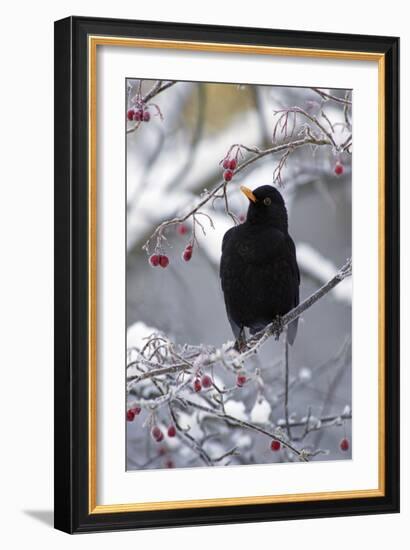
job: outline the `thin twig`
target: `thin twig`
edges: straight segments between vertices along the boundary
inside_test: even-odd
[[[159,376],[161,376],[183,370],[187,370],[189,367],[184,363],[180,363],[182,364],[177,364],[152,370],[136,376],[131,376],[127,378],[127,382],[133,382],[137,383],[145,379],[149,378],[153,378]]]
[[[146,103],[167,89],[173,86],[178,82],[176,81],[169,81],[168,83],[162,84],[158,86],[154,86],[143,99],[145,103]]]
[[[143,97],[139,100],[142,104],[146,104],[152,99],[156,96],[177,83],[177,81],[172,81],[165,83],[167,84],[162,84],[162,81],[157,81],[150,91]],[[136,131],[140,127],[140,122],[136,122],[138,123],[133,126],[127,129],[127,134],[130,134]],[[139,91],[137,95],[140,94],[140,90],[142,81],[141,79]]]
[[[274,320],[261,331],[256,334],[247,341],[246,348],[240,353],[235,353],[231,359],[226,358],[226,354],[233,351],[233,342],[226,344],[223,349],[215,349],[211,352],[205,354],[202,349],[198,349],[192,356],[189,361],[179,353],[172,348],[172,354],[173,360],[177,359],[182,362],[179,365],[174,363],[160,367],[155,363],[148,363],[154,367],[154,369],[132,379],[138,381],[150,377],[180,370],[187,371],[190,369],[194,369],[195,357],[203,356],[202,359],[209,367],[223,359],[224,366],[235,365],[240,366],[243,362],[254,354],[270,337],[275,336],[277,339],[287,326],[333,289],[337,285],[346,278],[351,275],[352,268],[350,258],[343,267],[336,273],[334,277],[285,315]],[[145,359],[141,358],[142,363],[146,363]]]
[[[257,425],[234,417],[228,414],[225,414],[211,408],[192,401],[188,399],[183,399],[186,403],[193,407],[208,413],[223,420],[237,425],[246,429],[258,432],[270,438],[278,441],[293,453],[302,461],[307,462],[307,458],[305,458],[303,453],[294,447],[289,441],[275,433],[273,433]]]
[[[295,149],[310,144],[319,146],[330,145],[329,139],[317,139],[311,135],[300,139],[274,146],[262,151],[256,148],[252,148],[241,146],[244,149],[254,154],[254,156],[241,164],[235,169],[235,174],[239,173],[256,161],[268,155],[275,154],[290,149]],[[226,183],[223,179],[212,191],[206,193],[202,199],[197,204],[197,205],[184,215],[167,220],[158,225],[142,248],[148,251],[151,240],[155,240],[158,247],[161,240],[163,232],[169,226],[182,223],[198,212],[205,205],[216,196],[219,191],[223,190]]]
[[[311,88],[311,89],[323,98],[328,99],[330,99],[336,102],[341,103],[347,105],[351,105],[352,103],[351,101],[346,99],[340,98],[331,94],[327,93],[322,90],[318,88]]]

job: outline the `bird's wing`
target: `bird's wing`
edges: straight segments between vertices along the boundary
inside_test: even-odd
[[[270,231],[272,246],[268,247],[266,251],[266,260],[272,259],[275,264],[278,260],[282,264],[282,268],[287,274],[288,280],[287,285],[290,293],[288,297],[288,306],[291,310],[299,304],[300,296],[300,273],[297,261],[295,244],[290,236],[276,229]],[[298,319],[295,319],[288,327],[288,340],[291,345],[296,337],[298,323]]]
[[[299,293],[300,277],[300,273],[297,261],[296,248],[293,239],[288,235],[287,244],[291,253],[289,257],[292,271],[293,275],[294,273],[295,283],[297,280],[297,285],[294,286],[297,288],[297,293],[296,293],[294,306],[299,305]]]
[[[294,277],[294,286],[293,307],[295,307],[299,304],[300,296],[300,273],[297,261],[296,248],[293,239],[289,236],[287,240],[289,249],[291,251],[290,258],[291,269]],[[296,337],[298,326],[298,322],[299,318],[296,318],[293,322],[289,324],[287,334],[288,341],[292,345]]]
[[[223,238],[222,245],[222,254],[219,273],[221,280],[222,278],[222,273],[224,257],[224,253],[228,244],[228,243],[232,237],[234,232],[236,228],[232,227],[225,233]]]
[[[268,247],[266,253],[267,261],[271,258],[275,261],[279,259],[287,265],[286,271],[288,272],[291,278],[290,287],[293,291],[290,301],[292,307],[296,307],[299,303],[300,272],[297,261],[296,252],[296,248],[292,238],[288,235],[276,229],[275,228],[271,234],[271,242],[275,245]]]
[[[226,246],[235,231],[236,227],[232,227],[227,231],[226,232],[224,235],[222,243],[222,253],[223,253]]]
[[[227,285],[229,286],[231,278],[226,271],[226,266],[229,265],[229,258],[226,257],[230,255],[227,250],[228,244],[231,240],[236,228],[232,226],[224,235],[222,243],[222,255],[221,257],[219,274],[220,276],[222,289],[224,293],[224,297],[227,315],[230,324],[234,335],[237,340],[240,336],[241,332],[241,328],[235,321],[232,317],[226,300],[225,292]]]

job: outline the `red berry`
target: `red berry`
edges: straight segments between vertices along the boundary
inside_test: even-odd
[[[164,255],[160,255],[159,258],[159,264],[162,268],[166,268],[169,264],[169,260],[168,256]]]
[[[349,441],[347,438],[345,438],[341,440],[340,445],[340,449],[343,451],[348,451],[350,446]]]
[[[153,426],[151,432],[152,436],[156,439],[162,434],[161,429],[157,426]]]
[[[272,440],[271,445],[271,450],[275,452],[279,451],[281,447],[281,443],[277,440]]]
[[[183,235],[185,235],[187,233],[188,229],[186,225],[182,223],[181,223],[177,226],[177,230],[178,234]]]
[[[140,110],[135,111],[134,116],[134,120],[137,121],[142,121],[143,119],[143,113],[142,109],[138,109]]]
[[[150,113],[148,111],[144,111],[146,112],[143,112],[143,119],[146,123],[147,122],[150,120]]]
[[[150,264],[154,267],[158,266],[160,263],[160,256],[155,254],[153,255],[151,255],[149,259]]]
[[[186,262],[190,261],[190,260],[192,256],[192,246],[191,248],[187,247],[184,251],[182,256],[183,258]]]
[[[161,430],[158,426],[154,426],[151,431],[151,434],[153,438],[156,442],[159,442],[163,440],[164,436]]]
[[[244,385],[247,381],[247,377],[245,375],[241,374],[240,373],[237,377],[237,386],[241,388],[241,387],[245,386]]]
[[[132,409],[131,409],[127,411],[127,416],[126,414],[127,420],[127,421],[131,421],[130,422],[134,420],[135,416],[135,414]]]
[[[135,416],[139,415],[141,411],[141,407],[137,406],[135,407],[131,409],[130,409],[134,414]]]
[[[169,437],[175,437],[176,433],[176,427],[174,425],[170,425],[167,432]]]
[[[196,392],[200,392],[202,388],[201,382],[199,378],[196,378],[194,382],[194,391]]]
[[[235,159],[231,159],[229,165],[229,169],[232,170],[232,171],[236,169],[237,165],[237,160]]]
[[[342,164],[338,161],[335,166],[334,171],[337,176],[342,175],[344,171],[344,168]]]
[[[229,169],[230,167],[230,161],[227,157],[223,162],[223,168],[225,169]]]
[[[232,171],[228,169],[227,171],[226,169],[223,175],[225,181],[227,182],[231,181],[233,176],[233,172]]]
[[[213,385],[211,377],[208,375],[204,375],[202,378],[201,382],[203,387],[206,389],[208,389]]]
[[[172,459],[168,459],[165,463],[165,467],[168,468],[174,468],[175,466],[175,465]]]
[[[134,117],[134,109],[129,109],[127,112],[127,119],[130,121],[132,121]]]

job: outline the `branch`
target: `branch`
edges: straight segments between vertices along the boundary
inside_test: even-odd
[[[188,399],[184,399],[184,402],[189,405],[202,411],[219,418],[229,423],[232,423],[240,427],[250,430],[258,432],[272,439],[279,441],[281,445],[288,449],[296,455],[298,456],[301,461],[307,462],[308,460],[305,452],[298,450],[288,441],[286,439],[259,426],[246,421],[241,420],[225,413],[223,413],[209,407],[199,404]]]
[[[331,94],[327,93],[322,90],[318,88],[314,88],[312,87],[311,89],[320,96],[325,99],[330,99],[336,102],[341,103],[347,105],[352,105],[352,102],[349,100],[340,98]]]
[[[285,327],[297,318],[304,312],[346,278],[352,274],[352,263],[350,258],[343,267],[337,272],[335,276],[296,307],[282,317],[275,320],[264,329],[251,338],[247,343],[248,349],[240,355],[244,358],[252,354],[268,340],[273,334],[278,338],[283,331]]]
[[[301,108],[299,107],[294,107],[292,108],[288,108],[275,111],[274,114],[275,115],[282,113],[282,116],[284,115],[288,116],[290,112],[296,114],[294,115],[300,114],[309,120],[319,128],[322,133],[326,136],[335,149],[338,149],[332,135],[324,127],[315,116],[311,115]],[[280,116],[278,123],[279,123],[282,117]],[[276,124],[274,133],[275,135],[276,129]]]
[[[149,378],[153,378],[157,376],[161,376],[179,371],[185,370],[189,367],[184,363],[180,363],[182,364],[177,364],[165,367],[161,367],[144,373],[140,375],[133,376],[127,377],[127,382],[133,382],[137,383],[145,379]],[[131,365],[128,365],[128,369]]]
[[[239,173],[256,161],[266,156],[284,151],[290,149],[295,149],[310,144],[320,146],[332,144],[328,139],[317,139],[311,134],[303,138],[295,140],[272,147],[265,150],[261,150],[257,148],[251,148],[240,144],[236,144],[231,147],[240,147],[248,152],[252,153],[255,155],[238,166],[235,171],[235,175]],[[192,216],[197,213],[210,201],[217,196],[218,192],[226,188],[227,182],[223,180],[211,192],[207,192],[197,205],[184,215],[167,220],[163,222],[155,229],[142,248],[149,253],[149,246],[152,240],[156,240],[155,247],[160,249],[163,231],[169,226],[182,223]],[[224,192],[221,197],[225,199]]]
[[[287,436],[278,425],[273,431],[226,413],[224,397],[234,389],[219,388],[214,378],[214,367],[224,368],[234,373],[244,369],[244,362],[252,355],[272,336],[278,338],[288,325],[352,273],[351,259],[335,275],[335,276],[295,308],[282,317],[275,320],[248,341],[245,350],[241,353],[234,351],[232,341],[218,349],[210,346],[175,345],[164,336],[153,335],[141,350],[133,349],[138,355],[137,359],[130,362],[129,367],[141,370],[140,365],[149,369],[127,379],[128,404],[129,408],[137,407],[146,409],[153,416],[166,405],[169,410],[183,442],[207,465],[214,465],[218,460],[212,458],[188,431],[181,428],[172,410],[173,405],[181,404],[184,408],[188,407],[196,409],[237,427],[259,433],[277,441],[301,460],[305,462],[312,456],[317,456],[306,448],[299,449],[295,447],[294,441],[302,442],[308,433],[319,430],[323,422],[328,426],[338,422],[341,416],[324,418],[311,427],[311,416],[309,411],[308,418],[300,423],[294,422],[289,418],[288,404],[289,384],[289,366],[287,349],[285,348],[285,424]],[[203,391],[198,394],[194,402],[189,396],[194,395],[193,381],[206,373],[212,373],[212,380],[210,393]],[[291,429],[299,425],[304,426],[304,433],[299,437],[292,440]],[[150,381],[153,385],[152,390],[143,385],[140,391],[136,392],[138,383],[145,380]],[[223,453],[222,457],[237,454],[235,450]],[[151,361],[154,354],[158,363]]]
[[[161,334],[151,335],[144,344],[129,351],[127,370],[127,421],[131,422],[141,413],[147,417],[139,429],[155,424],[167,427],[171,420],[176,429],[174,444],[169,441],[168,452],[178,452],[178,444],[182,447],[181,453],[192,452],[195,460],[212,467],[227,458],[239,455],[239,450],[244,449],[238,462],[251,463],[254,459],[250,434],[259,434],[280,443],[272,446],[272,452],[283,448],[285,452],[278,455],[280,460],[300,460],[304,462],[324,451],[305,446],[304,440],[310,432],[318,432],[323,428],[340,424],[351,417],[350,410],[338,416],[329,416],[316,418],[311,415],[311,406],[295,421],[289,410],[289,398],[294,386],[289,370],[289,348],[285,340],[281,403],[284,419],[273,422],[272,407],[262,409],[261,415],[248,411],[255,389],[259,400],[264,394],[264,383],[258,367],[252,358],[273,335],[277,340],[290,324],[352,273],[351,259],[346,264],[325,284],[287,314],[276,318],[260,332],[251,336],[239,353],[231,341],[218,348],[208,345],[175,344],[168,336]],[[325,113],[316,116],[298,107],[277,111],[276,129],[281,129],[281,142],[263,149],[236,143],[230,146],[228,153],[220,163],[224,169],[224,178],[210,191],[205,189],[195,204],[188,205],[189,212],[164,221],[155,228],[143,247],[148,253],[154,245],[156,253],[160,253],[167,240],[166,228],[192,219],[191,247],[196,241],[195,231],[206,232],[208,220],[212,228],[213,223],[207,209],[212,207],[215,200],[221,199],[224,203],[226,215],[237,221],[235,214],[231,211],[228,190],[229,181],[239,173],[264,157],[278,154],[274,161],[278,164],[273,174],[274,182],[281,184],[281,172],[290,155],[298,148],[311,145],[313,151],[320,146],[331,147],[333,154],[350,149],[352,137],[343,135],[343,145],[336,145],[335,129],[338,124],[348,128],[351,101],[338,98],[314,88],[324,101],[332,100],[342,104],[346,123],[332,123]],[[146,96],[141,95],[141,79],[134,101],[138,107],[155,109],[162,118],[159,107],[150,101],[158,94],[174,85],[176,81],[156,81]],[[192,135],[189,155],[182,170],[190,166],[203,127],[203,112],[200,112]],[[296,129],[299,114],[303,117],[300,127]],[[175,415],[174,408],[186,409]],[[148,443],[153,439],[147,431]],[[203,108],[202,101],[199,95],[199,106]],[[243,460],[248,452],[250,460]],[[127,133],[139,128],[138,124]],[[337,270],[330,268],[331,275]]]
[[[177,81],[172,81],[165,83],[167,84],[162,84],[162,81],[158,81],[146,95],[142,97],[139,97],[139,91],[136,97],[138,98],[138,102],[142,105],[146,105],[155,97],[165,90],[169,88],[177,83]],[[130,134],[136,131],[140,127],[140,122],[138,122],[132,127],[127,129],[127,134]],[[155,106],[161,117],[162,118],[161,112],[159,111],[159,107]]]
[[[143,101],[146,103],[167,89],[171,87],[177,83],[177,81],[171,81],[165,84],[162,84],[162,81],[158,81],[158,83],[144,96]]]
[[[318,419],[318,421],[322,424],[331,424],[345,420],[351,420],[352,418],[352,414],[350,413],[344,413],[346,414],[324,416]],[[299,422],[291,422],[291,426],[294,427],[300,427],[304,425],[305,423],[301,421]]]
[[[234,350],[234,342],[227,343],[221,349],[209,348],[205,350],[201,347],[189,346],[190,352],[189,360],[181,355],[184,350],[177,354],[172,343],[168,341],[169,345],[164,347],[171,352],[162,358],[164,364],[150,363],[154,368],[150,371],[128,378],[129,389],[142,380],[178,372],[192,373],[204,366],[209,367],[220,362],[227,368],[238,368],[273,336],[277,339],[287,326],[328,293],[352,273],[352,264],[350,258],[343,267],[336,273],[334,277],[285,315],[274,320],[261,331],[248,340],[245,349],[239,353]],[[140,361],[149,367],[149,362],[143,357],[142,352],[138,352],[139,358],[128,365],[128,369]],[[173,364],[166,364],[168,356]],[[174,363],[176,357],[181,363]],[[156,335],[152,338],[157,340]]]

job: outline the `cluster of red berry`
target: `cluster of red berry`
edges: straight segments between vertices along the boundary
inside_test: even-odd
[[[141,408],[137,406],[127,410],[126,418],[127,416],[127,421],[131,421],[130,422],[134,420],[135,416],[139,415],[141,411]]]
[[[169,259],[167,255],[162,255],[154,254],[150,256],[149,261],[152,267],[162,266],[160,267],[165,268],[169,265]]]
[[[201,388],[208,389],[213,385],[213,381],[209,375],[203,375],[202,378],[197,377],[194,381],[194,383],[193,387],[194,391],[198,393],[203,389]]]
[[[149,111],[141,108],[135,109],[136,108],[132,108],[127,111],[127,118],[129,121],[148,122],[150,121],[151,116]]]
[[[230,158],[225,158],[222,164],[224,170],[223,175],[224,181],[228,182],[232,180],[234,173],[235,168],[236,170],[237,164],[237,160],[234,158],[228,159]]]
[[[157,442],[161,442],[164,438],[164,435],[162,431],[159,427],[159,426],[156,425],[152,427],[151,431],[151,435],[153,439]],[[167,429],[167,433],[168,437],[172,438],[176,436],[176,428],[175,426],[171,424]]]
[[[154,254],[149,257],[149,262],[152,267],[162,266],[162,268],[166,268],[169,264],[169,257],[166,255],[162,255]],[[188,244],[184,250],[182,254],[183,260],[187,262],[191,260],[193,251],[193,244]]]
[[[169,265],[170,261],[168,256],[163,254],[152,254],[149,258],[149,262],[152,267],[162,266],[162,268],[166,268]],[[187,262],[191,260],[193,253],[193,242],[187,244],[182,254],[182,259]],[[183,236],[189,231],[186,225],[181,223],[177,227],[177,233]]]

